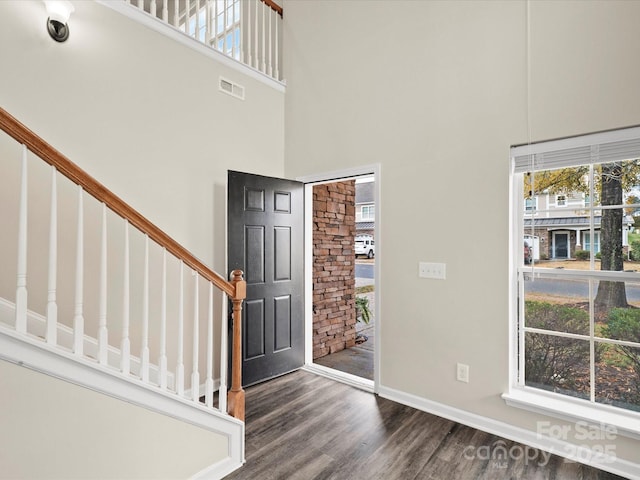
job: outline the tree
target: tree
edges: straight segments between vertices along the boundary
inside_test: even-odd
[[[603,207],[623,204],[623,192],[632,188],[640,183],[640,159],[602,164],[594,166],[594,192]],[[589,182],[590,175],[588,165],[568,168],[536,172],[525,177],[524,191],[526,198],[543,191],[553,194],[566,194],[574,192],[590,193]],[[602,208],[600,230],[601,270],[623,271],[622,233],[623,223],[623,208],[606,209]],[[624,282],[600,281],[595,303],[607,309],[628,306]],[[635,204],[632,208],[639,206]]]
[[[601,223],[601,270],[622,271],[623,267],[622,232],[623,224],[623,209],[603,209]],[[602,164],[602,169],[600,177],[601,201],[603,206],[612,205],[622,205],[623,183],[622,178],[623,170],[621,162]],[[628,307],[624,282],[600,281],[595,301],[596,304],[608,309],[615,307]]]

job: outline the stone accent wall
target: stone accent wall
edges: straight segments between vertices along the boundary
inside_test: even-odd
[[[355,225],[355,181],[351,180],[315,186],[313,190],[314,224],[313,229],[314,260],[313,269],[313,303],[314,307],[313,326],[313,355],[314,359],[354,346],[356,333],[355,292],[355,258],[354,251]]]

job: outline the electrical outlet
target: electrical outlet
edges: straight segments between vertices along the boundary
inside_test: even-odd
[[[465,364],[457,363],[457,380],[463,382],[468,383],[469,381],[469,366]]]
[[[442,279],[442,280],[446,279],[446,264],[442,263],[419,262],[419,277],[424,278]]]

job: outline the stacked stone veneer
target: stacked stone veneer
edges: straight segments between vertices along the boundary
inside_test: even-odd
[[[313,191],[314,222],[313,233],[314,256],[313,287],[314,320],[313,325],[313,355],[314,359],[354,346],[356,333],[355,292],[355,259],[354,250],[355,224],[355,180],[314,186]]]

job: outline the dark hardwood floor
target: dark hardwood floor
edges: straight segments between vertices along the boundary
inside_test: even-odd
[[[308,372],[299,371],[247,389],[246,428],[246,465],[225,478],[260,480],[290,479],[307,480],[433,479],[442,480],[469,479],[568,479],[616,479],[620,477],[535,450],[427,413],[410,408]],[[512,450],[512,455],[502,455]]]

